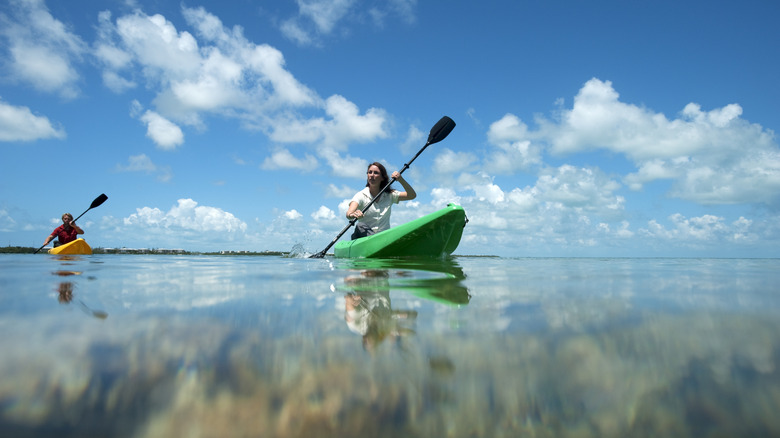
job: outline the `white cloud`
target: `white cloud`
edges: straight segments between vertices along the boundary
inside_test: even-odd
[[[118,165],[117,168],[119,171],[130,172],[141,172],[150,173],[156,171],[157,168],[148,156],[144,154],[133,156],[128,157],[128,164],[125,166]]]
[[[610,211],[621,211],[626,199],[613,193],[621,187],[618,183],[608,178],[598,170],[586,168],[579,168],[569,165],[563,165],[558,168],[545,170],[540,176],[536,185],[540,198],[547,202],[559,203],[569,208],[583,209],[589,211],[597,211],[603,214]]]
[[[127,90],[134,88],[136,85],[135,83],[129,80],[122,77],[113,71],[104,71],[102,75],[103,83],[111,90],[117,93],[121,93]]]
[[[408,130],[404,142],[401,144],[400,149],[403,154],[408,155],[416,153],[422,146],[424,146],[427,139],[427,134],[419,129],[416,125],[411,125]]]
[[[0,141],[12,142],[13,141],[31,141],[51,138],[64,139],[66,136],[65,131],[60,127],[54,127],[47,117],[35,115],[28,107],[13,106],[0,100]]]
[[[488,142],[497,148],[490,151],[485,160],[485,169],[491,173],[506,174],[511,174],[519,170],[526,170],[541,163],[541,148],[531,142],[527,127],[520,119],[513,115],[507,114],[501,119],[491,124],[488,133]]]
[[[363,8],[364,4],[355,0],[296,0],[298,7],[298,14],[281,22],[280,29],[287,38],[300,45],[320,45],[322,38],[335,34],[348,34],[350,26],[357,24],[370,25],[376,28],[382,28],[385,24],[389,17],[399,17],[404,23],[411,24],[416,21],[415,9],[417,0],[395,0],[374,3],[371,7]]]
[[[712,241],[724,235],[729,233],[729,229],[724,223],[724,218],[711,215],[705,215],[698,217],[688,218],[678,213],[672,215],[668,218],[672,226],[669,230],[655,220],[648,221],[648,227],[639,231],[644,235],[661,239],[667,241],[671,240],[678,241]]]
[[[470,168],[477,159],[477,158],[474,154],[467,152],[456,152],[444,147],[434,160],[433,167],[434,172],[446,175],[456,174]]]
[[[265,44],[255,44],[245,38],[241,27],[226,28],[218,18],[202,8],[182,8],[182,12],[193,33],[178,29],[162,15],[147,15],[139,11],[119,17],[113,23],[110,13],[101,14],[95,53],[102,63],[104,83],[114,91],[121,92],[143,82],[156,93],[153,111],[147,115],[148,122],[160,123],[148,134],[162,147],[172,148],[185,139],[178,126],[205,127],[205,115],[214,114],[238,120],[246,128],[263,131],[276,143],[303,143],[345,152],[351,143],[367,142],[386,137],[385,123],[386,115],[382,109],[371,108],[362,113],[355,104],[338,95],[323,99],[299,81],[286,69],[284,55],[275,48]],[[311,110],[323,112],[320,117]]]
[[[296,220],[300,219],[304,216],[296,210],[294,208],[293,210],[287,211],[283,213],[283,217],[289,220]]]
[[[539,203],[537,198],[538,194],[538,190],[536,188],[532,189],[513,188],[506,198],[521,212],[530,212],[537,208]]]
[[[315,24],[317,31],[323,34],[328,34],[332,32],[337,22],[343,18],[347,13],[356,0],[297,0],[299,8],[300,15],[309,19]]]
[[[303,171],[309,171],[317,167],[318,163],[316,158],[308,154],[305,154],[304,158],[298,158],[294,156],[286,149],[279,148],[263,161],[260,167],[266,170],[289,169],[295,169]]]
[[[473,184],[469,187],[473,190],[478,201],[485,201],[491,204],[498,204],[505,201],[504,193],[499,186],[490,182],[486,182],[481,184]]]
[[[307,46],[313,44],[313,38],[307,31],[302,28],[297,19],[293,18],[284,21],[280,26],[282,34],[300,46]]]
[[[435,188],[431,190],[431,194],[432,200],[431,204],[437,208],[442,208],[450,203],[454,203],[459,205],[462,204],[462,198],[458,196],[455,190],[451,188]]]
[[[200,206],[193,199],[179,199],[176,205],[166,212],[157,208],[145,207],[136,209],[136,213],[124,218],[123,222],[126,227],[137,227],[148,231],[153,229],[171,231],[188,231],[200,233],[246,233],[247,225],[232,214],[216,207]]]
[[[145,154],[138,154],[140,155],[130,156],[126,165],[117,165],[116,170],[120,172],[142,172],[148,174],[156,174],[159,181],[168,182],[172,178],[172,174],[170,168],[166,166],[162,167],[155,165],[149,157]]]
[[[371,108],[364,115],[360,115],[357,106],[343,97],[335,95],[327,99],[325,105],[325,112],[332,117],[332,122],[328,123],[324,133],[323,145],[338,150],[345,150],[348,144],[354,142],[367,142],[386,137],[387,133],[384,128],[386,114],[381,109]]]
[[[11,79],[31,85],[41,91],[60,94],[64,98],[75,98],[79,93],[78,82],[80,77],[73,63],[79,62],[86,52],[86,45],[79,37],[68,29],[66,25],[52,16],[42,0],[11,0],[10,15],[0,14],[0,35],[6,41],[9,58],[4,60],[8,66]]]
[[[386,137],[385,123],[386,115],[382,109],[370,108],[364,115],[360,114],[357,106],[343,97],[335,95],[325,100],[325,113],[331,118],[318,117],[307,119],[303,119],[285,112],[270,120],[270,138],[274,141],[281,143],[306,143],[315,144],[320,148],[325,148],[335,151],[346,151],[351,143],[363,143]]]
[[[539,118],[539,130],[531,130],[513,115],[508,115],[493,124],[488,136],[490,142],[501,147],[497,156],[486,162],[486,169],[498,173],[505,173],[536,162],[535,144],[546,145],[552,153],[560,155],[602,150],[622,154],[636,165],[637,172],[626,175],[623,181],[635,191],[660,178],[673,181],[671,195],[703,204],[756,203],[777,204],[780,191],[780,152],[773,132],[741,119],[742,109],[736,103],[704,112],[699,105],[692,103],[685,106],[678,118],[669,120],[665,115],[634,105],[621,102],[611,82],[592,79],[586,83],[575,97],[572,108],[562,110],[555,121]]]
[[[3,209],[0,209],[0,232],[10,232],[15,231],[17,225],[15,220],[11,217],[7,210]]]
[[[281,27],[282,32],[285,36],[299,44],[311,44],[317,35],[329,35],[334,29],[339,21],[343,19],[355,2],[355,0],[297,0],[298,8],[298,16],[285,21]]]
[[[324,206],[320,206],[320,208],[310,215],[316,221],[330,221],[336,219],[335,213],[330,209]]]
[[[367,168],[369,163],[367,160],[349,155],[342,156],[336,151],[329,148],[321,148],[318,152],[321,157],[325,160],[331,168],[332,172],[342,177],[363,179],[365,181]]]
[[[147,124],[147,136],[154,141],[157,146],[164,150],[173,150],[184,142],[184,135],[180,127],[175,124],[164,117],[153,111],[147,110],[139,119]]]
[[[345,185],[339,187],[331,183],[327,186],[325,196],[331,198],[351,198],[358,191],[356,188]]]

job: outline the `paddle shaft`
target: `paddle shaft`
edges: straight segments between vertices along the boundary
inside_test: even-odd
[[[102,194],[95,199],[87,210],[86,210],[70,223],[74,223],[90,210],[99,206],[109,198],[104,194]],[[35,251],[34,254],[36,254],[42,249],[43,249],[48,242],[47,242]]]

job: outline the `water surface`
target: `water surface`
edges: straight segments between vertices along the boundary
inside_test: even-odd
[[[71,257],[0,254],[0,436],[224,437],[229,436],[297,437],[436,436],[458,437],[779,436],[780,295],[780,260],[710,259],[525,259],[462,257],[441,261],[381,261],[234,256],[101,255]]]

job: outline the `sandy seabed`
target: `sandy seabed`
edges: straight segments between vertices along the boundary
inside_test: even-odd
[[[3,436],[26,437],[313,437],[607,437],[671,437],[780,436],[780,373],[780,323],[770,318],[707,314],[651,316],[617,331],[587,333],[492,334],[481,337],[418,334],[385,341],[368,351],[356,336],[307,333],[275,339],[210,320],[128,318],[107,325],[96,319],[80,318],[29,321],[17,316],[2,319],[0,327],[5,336],[0,342],[0,430]]]

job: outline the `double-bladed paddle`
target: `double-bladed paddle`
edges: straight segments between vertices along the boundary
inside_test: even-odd
[[[74,223],[81,217],[90,210],[99,206],[107,200],[108,198],[105,194],[101,194],[101,195],[94,199],[89,208],[86,210],[80,215],[75,219],[71,222]],[[36,254],[47,244],[44,244],[33,253]]]
[[[433,126],[430,132],[426,143],[409,162],[405,164],[399,172],[401,174],[410,167],[411,163],[430,145],[439,142],[448,136],[455,126],[455,122],[447,116],[444,116]],[[323,258],[326,254],[327,250],[331,248],[346,231],[355,224],[358,218],[352,218],[349,223],[330,243],[327,247],[318,253],[314,254],[309,258]],[[364,214],[377,198],[375,197],[361,210]],[[379,193],[383,193],[396,179],[392,178],[388,183]]]

